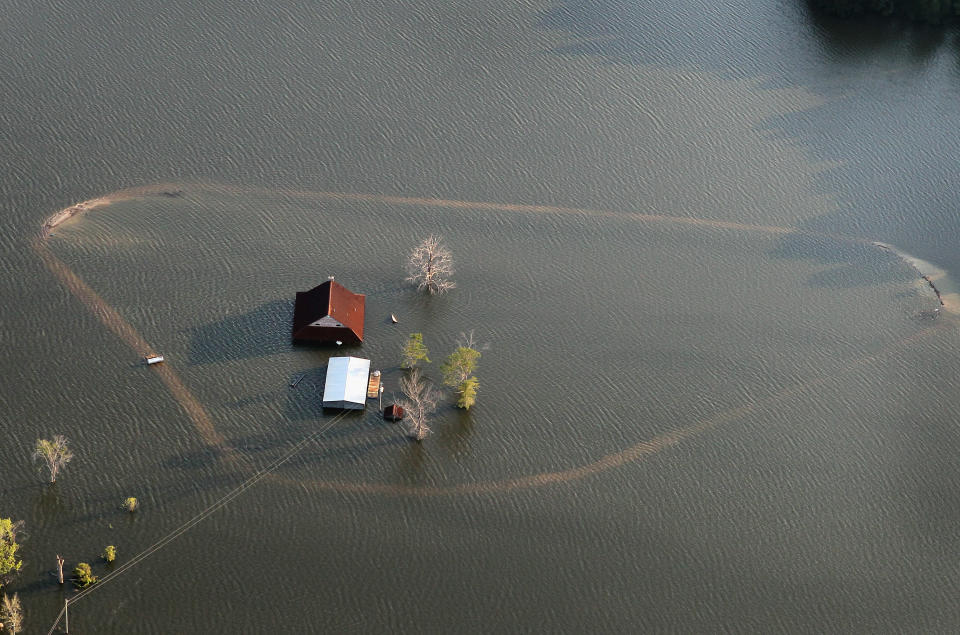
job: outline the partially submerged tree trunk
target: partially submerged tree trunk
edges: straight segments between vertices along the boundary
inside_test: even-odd
[[[65,560],[59,554],[55,557],[57,558],[58,574],[58,579],[60,585],[64,584],[63,567]]]

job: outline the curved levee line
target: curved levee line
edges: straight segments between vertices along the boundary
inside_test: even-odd
[[[889,251],[894,254],[902,261],[912,268],[933,291],[939,301],[941,308],[951,313],[960,313],[960,290],[949,276],[946,271],[935,265],[905,252],[890,244],[879,242],[870,243],[879,248]]]
[[[295,198],[375,203],[393,205],[429,207],[452,209],[537,214],[556,214],[616,218],[651,223],[660,223],[692,226],[706,228],[777,235],[796,234],[825,237],[852,242],[866,242],[859,239],[832,235],[789,227],[753,224],[686,216],[559,206],[522,204],[459,200],[425,197],[412,197],[343,192],[261,188],[203,183],[183,185],[169,183],[125,189],[70,206],[48,217],[43,226],[43,237],[63,222],[97,208],[102,208],[118,202],[144,196],[179,196],[191,190],[219,193],[259,195],[279,195]]]
[[[571,468],[508,479],[459,484],[448,486],[428,486],[317,480],[295,480],[275,474],[268,475],[271,480],[315,490],[378,494],[428,496],[501,493],[573,481],[642,460],[723,425],[773,405],[833,380],[839,375],[880,359],[937,331],[937,327],[927,327],[877,353],[855,360],[833,374],[817,378],[783,389],[764,399],[724,411],[688,426],[669,431],[616,452],[605,455],[590,463]]]
[[[414,197],[358,193],[283,189],[273,190],[241,186],[199,184],[195,188],[203,191],[220,192],[235,194],[266,194],[318,200],[331,200],[451,209],[536,214],[556,214],[616,218],[653,223],[663,223],[778,235],[796,233],[826,237],[826,234],[801,230],[789,227],[761,225],[694,217],[561,206],[522,204],[446,199],[430,197]]]
[[[52,274],[112,332],[129,346],[140,356],[144,358],[155,354],[154,349],[133,326],[128,323],[125,319],[78,275],[52,253],[42,239],[35,239],[32,246]],[[160,378],[194,424],[202,438],[207,444],[231,454],[232,450],[216,429],[208,413],[171,367],[165,364],[159,364],[151,368]]]
[[[499,493],[574,481],[654,455],[689,439],[831,380],[838,374],[871,362],[936,330],[928,327],[878,353],[855,360],[833,375],[817,378],[782,390],[762,400],[724,411],[688,426],[667,432],[577,467],[507,479],[442,486],[422,486],[381,483],[362,483],[326,480],[296,480],[274,474],[268,476],[274,482],[292,484],[317,490],[374,494],[425,496]],[[172,195],[169,186],[154,186],[122,191],[72,206],[50,217],[32,245],[50,272],[109,329],[141,356],[152,355],[154,350],[138,331],[72,270],[49,250],[45,242],[51,231],[63,222],[93,209],[138,196],[163,194]],[[441,199],[324,192],[282,191],[285,195],[337,200],[365,201],[392,204],[529,213],[556,213],[614,217],[646,222],[674,223],[712,228],[773,234],[811,233],[782,227],[753,225],[704,219],[659,215],[614,212],[563,207],[459,201]],[[168,363],[154,368],[157,374],[194,424],[203,440],[232,458],[238,456],[216,429],[209,414]],[[198,189],[272,193],[276,191],[201,185]],[[855,242],[866,242],[859,239],[831,236],[830,238]]]

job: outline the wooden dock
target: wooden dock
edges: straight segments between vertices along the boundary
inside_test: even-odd
[[[378,397],[381,383],[381,374],[379,370],[375,370],[369,377],[367,391],[367,398],[374,398]]]

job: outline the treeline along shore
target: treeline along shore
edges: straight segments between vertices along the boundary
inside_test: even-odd
[[[932,24],[960,23],[960,0],[808,0],[813,6],[827,13],[843,17],[848,17],[871,14],[900,18]]]

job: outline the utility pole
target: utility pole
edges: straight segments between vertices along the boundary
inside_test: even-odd
[[[64,608],[66,633],[69,633],[69,626],[68,603],[68,599],[65,598],[64,602],[65,606]]]

